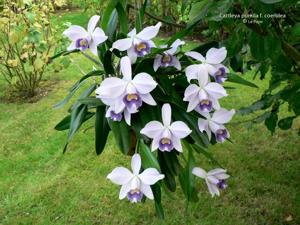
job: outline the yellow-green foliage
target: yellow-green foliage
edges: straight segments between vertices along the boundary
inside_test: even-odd
[[[0,24],[0,30],[2,31],[0,35],[0,73],[10,85],[22,93],[22,95],[33,96],[41,80],[49,61],[49,57],[53,54],[54,49],[58,46],[55,36],[55,28],[51,24],[50,18],[53,11],[53,7],[51,1],[35,1],[25,0],[23,1],[11,2],[7,1],[1,13]]]

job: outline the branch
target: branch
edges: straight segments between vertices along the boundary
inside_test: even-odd
[[[171,22],[160,17],[154,15],[146,11],[143,13],[149,17],[153,19],[164,23],[170,25],[180,28],[184,28],[187,26],[183,24],[179,24],[172,22]],[[128,8],[131,8],[137,11],[140,9],[135,8],[135,6],[129,3],[127,4]]]

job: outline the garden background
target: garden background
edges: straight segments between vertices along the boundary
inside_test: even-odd
[[[89,128],[95,123],[90,120],[83,125],[70,144],[66,153],[61,154],[67,133],[55,131],[54,127],[65,114],[67,106],[61,109],[52,109],[67,93],[69,88],[83,75],[93,69],[93,63],[80,54],[73,54],[69,57],[71,61],[69,66],[58,71],[47,71],[41,84],[41,89],[36,97],[27,101],[8,92],[6,82],[0,76],[0,224],[7,224],[206,224],[287,224],[300,225],[300,195],[299,191],[300,181],[300,140],[297,132],[300,122],[299,118],[295,119],[292,126],[289,130],[276,129],[273,136],[261,121],[252,121],[262,111],[258,111],[250,115],[236,115],[228,127],[231,132],[231,142],[212,146],[209,149],[219,161],[221,165],[226,165],[232,176],[229,182],[229,188],[218,198],[211,198],[204,183],[197,181],[197,188],[199,192],[199,202],[190,204],[188,211],[180,187],[173,195],[163,190],[163,201],[166,217],[164,221],[157,218],[151,201],[147,201],[143,204],[131,204],[126,201],[118,201],[119,188],[113,185],[105,178],[111,169],[119,165],[129,165],[128,156],[120,156],[111,133],[102,156],[97,158],[94,149],[94,130]],[[225,107],[238,109],[248,106],[260,97],[268,87],[271,76],[270,71],[266,72],[265,79],[253,79],[255,69],[244,72],[243,78],[256,84],[259,88],[254,88],[230,83],[229,97],[223,103]],[[90,17],[94,13],[90,6],[95,3],[87,1],[82,5],[75,2],[68,6],[58,5],[55,13],[52,18],[52,22],[59,27],[59,33],[66,29],[67,22],[85,27]],[[201,42],[196,31],[186,39],[185,49],[189,50]],[[167,34],[177,31],[170,25],[156,38],[155,43],[163,43]],[[279,112],[280,117],[292,115],[286,103]],[[209,166],[209,162],[201,155],[197,155],[197,163]],[[157,13],[166,16],[171,6],[167,1],[163,1],[166,5],[164,11]]]

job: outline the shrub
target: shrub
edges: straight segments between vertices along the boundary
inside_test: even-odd
[[[25,97],[30,97],[34,96],[50,61],[49,56],[56,48],[58,40],[54,38],[55,34],[55,29],[52,25],[50,20],[51,14],[53,8],[51,3],[46,1],[35,1],[35,3],[31,3],[28,0],[27,3],[19,3],[9,2],[5,3],[0,20],[1,33],[0,36],[0,44],[1,48],[0,53],[0,70],[1,74],[9,84],[12,87],[21,95]]]

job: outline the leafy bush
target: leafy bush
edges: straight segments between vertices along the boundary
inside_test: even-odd
[[[70,142],[83,123],[94,117],[95,121],[95,148],[98,155],[102,153],[105,147],[109,133],[112,132],[121,153],[132,156],[132,174],[128,169],[117,167],[107,177],[111,181],[122,186],[120,193],[120,199],[127,197],[132,202],[139,202],[146,197],[154,200],[156,211],[160,218],[164,216],[161,193],[162,186],[173,193],[177,187],[176,178],[188,202],[198,200],[195,184],[195,175],[205,179],[211,196],[220,195],[220,190],[227,188],[226,180],[229,176],[224,169],[216,168],[207,172],[195,165],[196,154],[202,154],[217,166],[222,167],[208,150],[209,145],[223,142],[229,139],[230,135],[224,124],[230,121],[235,111],[221,108],[218,100],[228,95],[222,84],[225,80],[236,82],[251,86],[256,86],[236,75],[229,74],[229,69],[222,64],[226,57],[228,51],[217,42],[202,43],[189,52],[182,51],[181,46],[185,43],[181,40],[199,23],[200,19],[193,20],[182,30],[169,38],[163,46],[155,46],[154,39],[160,30],[161,22],[144,28],[144,18],[147,1],[136,11],[135,28],[130,31],[129,27],[126,1],[122,0],[109,2],[103,13],[100,23],[102,28],[96,26],[101,17],[94,15],[90,20],[86,29],[78,26],[71,26],[63,32],[71,41],[67,50],[58,55],[69,54],[75,52],[83,54],[102,66],[101,70],[94,70],[79,79],[70,90],[69,94],[54,107],[63,107],[89,78],[95,77],[96,81],[85,90],[68,110],[69,114],[56,125],[57,130],[68,130],[68,136],[64,149],[65,153]],[[87,54],[87,50],[91,52],[93,56]]]
[[[31,4],[29,0],[28,3],[21,3],[7,2],[1,14],[0,23],[1,30],[0,39],[0,44],[1,48],[0,53],[0,71],[5,80],[24,97],[30,97],[34,96],[50,61],[50,57],[55,51],[59,51],[58,44],[61,42],[59,38],[55,38],[55,27],[52,26],[51,19],[52,3],[45,1],[34,1],[36,2]]]
[[[266,79],[270,80],[268,88],[259,100],[255,101],[251,106],[242,109],[238,112],[243,115],[263,110],[258,117],[253,118],[253,123],[263,122],[273,134],[277,126],[284,130],[291,128],[294,119],[300,116],[300,11],[300,5],[299,1],[293,0],[271,0],[249,1],[238,1],[226,0],[216,1],[202,0],[194,3],[191,9],[190,16],[190,20],[200,18],[205,26],[202,33],[209,40],[216,40],[225,44],[228,50],[231,68],[236,72],[243,72],[250,69],[256,71],[253,78]],[[286,102],[291,115],[283,118],[279,118],[279,111]]]

